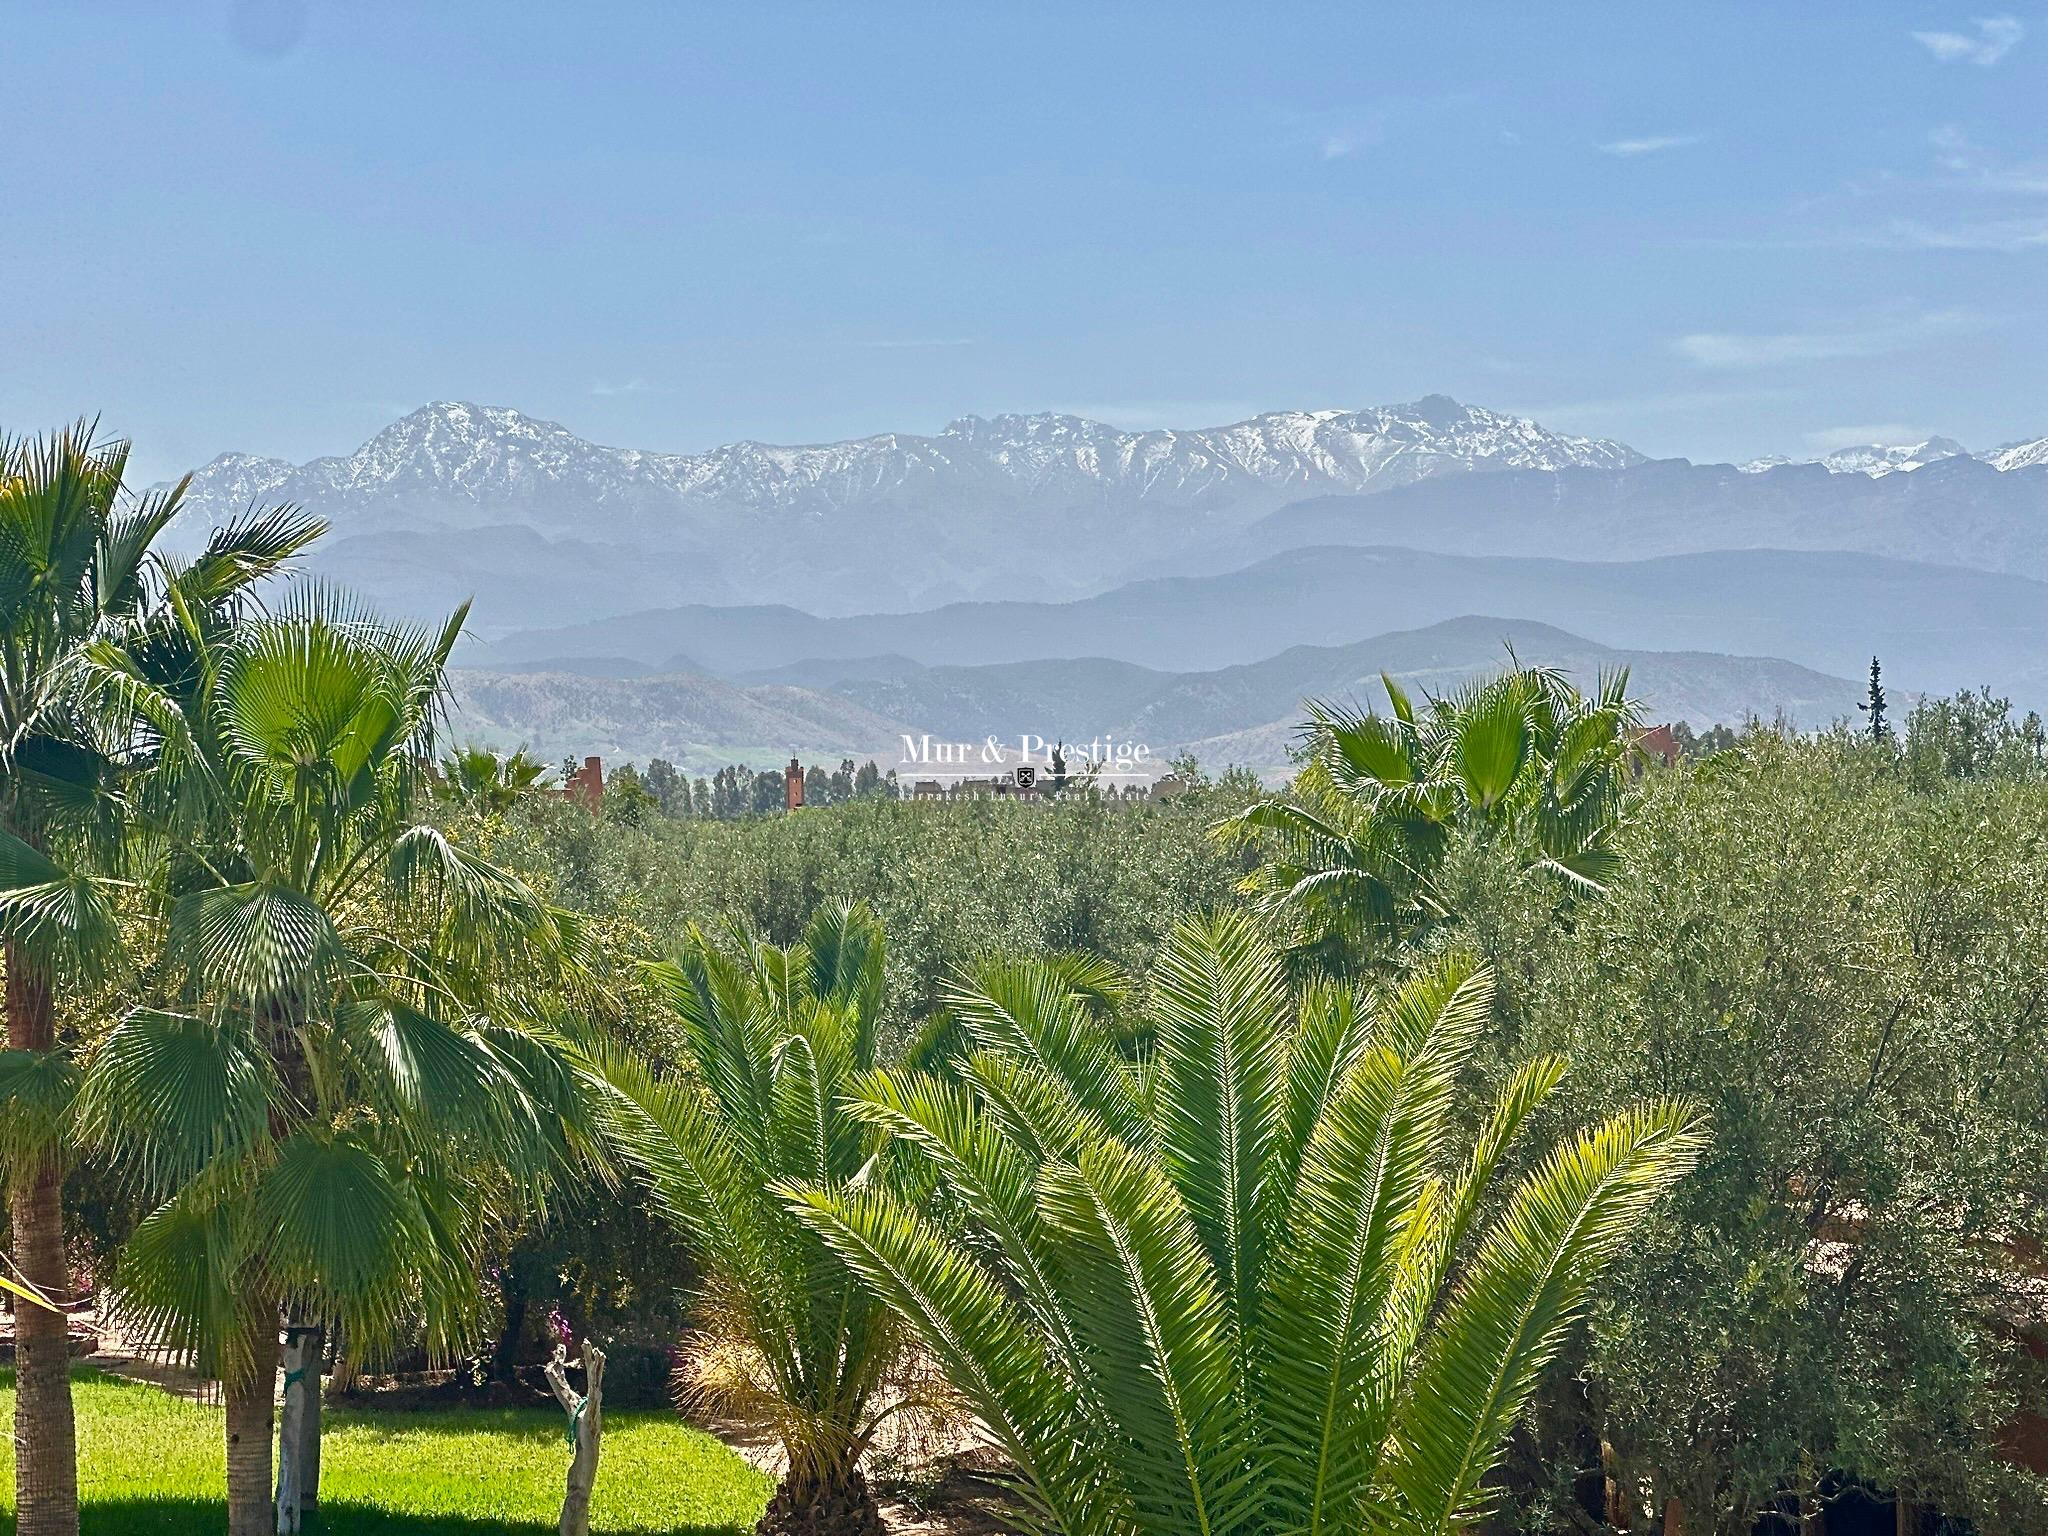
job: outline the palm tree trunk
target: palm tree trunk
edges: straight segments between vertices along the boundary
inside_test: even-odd
[[[223,1383],[226,1403],[228,1536],[276,1536],[272,1485],[274,1406],[279,1350],[274,1307],[258,1307],[255,1314],[259,1320],[248,1370]]]
[[[14,1441],[18,1536],[78,1536],[79,1518],[74,1416],[70,1385],[67,1318],[24,1301],[16,1303],[16,1399]],[[15,1261],[26,1281],[54,1300],[69,1300],[70,1290],[64,1247],[62,1196],[63,1170],[58,1149],[52,1147],[36,1167],[20,1171],[8,1189]],[[11,942],[5,947],[7,1043],[13,1049],[49,1052],[55,1045],[54,1012],[48,983]]]
[[[866,1479],[858,1467],[801,1470],[793,1466],[776,1491],[755,1529],[757,1536],[885,1536],[885,1528]]]

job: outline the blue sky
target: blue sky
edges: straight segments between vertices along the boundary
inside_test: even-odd
[[[1270,408],[1376,404],[1439,391],[1665,454],[1731,458],[1941,432],[1979,447],[2048,430],[2048,12],[1981,4],[1532,5],[567,4],[10,1],[0,55],[0,427],[21,432],[90,411],[135,440],[145,474],[238,448],[299,458],[343,450],[429,398],[511,404],[603,441],[682,451],[747,436],[792,442],[940,426],[956,414],[1060,408],[1132,425],[1207,425]]]

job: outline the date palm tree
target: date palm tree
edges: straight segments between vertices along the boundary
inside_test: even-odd
[[[1627,695],[1627,671],[1607,676],[1589,697],[1549,668],[1520,668],[1416,705],[1391,677],[1382,678],[1392,711],[1387,716],[1312,704],[1306,764],[1286,794],[1260,800],[1218,826],[1218,835],[1259,849],[1267,858],[1244,887],[1305,949],[1320,948],[1332,959],[1385,958],[1446,920],[1455,904],[1441,884],[1446,857],[1456,837],[1469,836],[1503,849],[1526,871],[1555,881],[1567,899],[1603,891],[1615,867],[1614,841],[1626,809],[1638,713]]]
[[[128,1013],[96,1053],[82,1090],[83,1125],[151,1201],[116,1270],[122,1304],[146,1333],[188,1353],[225,1387],[230,1531],[236,1536],[272,1532],[272,1424],[281,1319],[342,1326],[353,1350],[370,1356],[419,1331],[433,1354],[451,1355],[480,1322],[480,1250],[496,1197],[535,1204],[572,1148],[580,1117],[575,1054],[545,1022],[575,936],[532,889],[414,816],[426,785],[448,656],[464,614],[436,630],[387,623],[318,587],[304,587],[274,611],[200,640],[183,744],[154,776],[147,811],[169,850],[160,890],[163,1004]],[[275,1521],[294,1530],[317,1456],[317,1429],[306,1443],[287,1444]]]
[[[771,1421],[787,1452],[788,1468],[758,1528],[763,1536],[880,1536],[883,1526],[859,1463],[884,1414],[899,1407],[903,1335],[894,1319],[769,1189],[777,1181],[802,1179],[832,1191],[884,1179],[876,1131],[846,1112],[844,1093],[875,1062],[883,977],[884,936],[866,908],[821,909],[800,942],[786,950],[742,936],[737,959],[693,929],[674,959],[649,970],[673,1006],[695,1077],[656,1073],[629,1059],[611,1062],[615,1136],[707,1268],[701,1337],[685,1376],[691,1393]]]
[[[249,589],[316,537],[323,525],[286,509],[250,517],[214,534],[196,559],[175,561],[155,546],[180,508],[185,485],[135,498],[123,489],[128,448],[81,424],[42,440],[0,441],[0,935],[5,949],[7,1040],[0,1057],[0,1177],[8,1186],[15,1264],[34,1295],[17,1306],[16,1490],[22,1536],[70,1536],[78,1530],[76,1465],[65,1321],[58,1306],[68,1294],[61,1201],[76,1066],[59,1025],[59,991],[91,982],[112,969],[120,940],[111,881],[131,862],[128,790],[179,721],[158,685],[177,669],[187,625],[209,631],[229,621]]]
[[[1365,1531],[1449,1536],[1483,1517],[1499,1449],[1595,1280],[1637,1219],[1695,1158],[1701,1132],[1686,1106],[1651,1104],[1556,1144],[1502,1190],[1504,1160],[1565,1069],[1556,1059],[1532,1062],[1509,1079],[1473,1142],[1459,1137],[1453,1098],[1490,1008],[1488,977],[1465,960],[1438,959],[1377,1000],[1323,982],[1291,1000],[1278,958],[1240,914],[1183,924],[1167,941],[1151,979],[1157,1053],[1140,1068],[1126,1064],[1055,969],[1032,963],[992,965],[953,1007],[979,1044],[956,1078],[886,1071],[859,1086],[855,1115],[915,1150],[952,1199],[920,1203],[882,1186],[804,1181],[786,1188],[806,1222],[909,1325],[1013,1465],[1030,1527],[1067,1536],[1262,1536]]]

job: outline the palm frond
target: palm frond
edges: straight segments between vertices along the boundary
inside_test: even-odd
[[[120,926],[111,886],[86,871],[61,867],[52,858],[0,828],[0,934],[19,946],[23,957],[48,970],[61,970],[90,979],[104,973],[121,946]]]
[[[80,1076],[76,1063],[65,1052],[0,1049],[0,1177],[8,1181],[40,1166],[62,1142],[75,1112]]]
[[[1059,1372],[1051,1369],[1039,1337],[1000,1286],[910,1206],[882,1191],[828,1192],[798,1187],[787,1192],[795,1210],[835,1253],[906,1322],[1007,1458],[1020,1470],[1028,1517],[1038,1529],[1061,1536],[1109,1536],[1134,1529],[1120,1491],[1090,1475],[1090,1450],[1068,1435],[1065,1409],[1073,1402]]]
[[[947,1007],[984,1050],[1012,1055],[1064,1083],[1076,1104],[1111,1128],[1113,1133],[1139,1144],[1149,1139],[1150,1132],[1131,1072],[1058,969],[1035,962],[999,962],[979,966],[970,983],[948,994]]]
[[[1155,1163],[1113,1139],[1086,1148],[1075,1165],[1051,1164],[1041,1177],[1041,1207],[1059,1239],[1058,1250],[1072,1280],[1070,1311],[1087,1344],[1090,1373],[1130,1452],[1121,1465],[1141,1530],[1219,1535],[1237,1530],[1255,1506],[1254,1449],[1235,1370],[1237,1347],[1226,1303],[1185,1203]]]
[[[1163,1169],[1179,1190],[1216,1272],[1239,1350],[1249,1351],[1256,1333],[1268,1243],[1290,1189],[1274,1176],[1276,1144],[1283,1131],[1283,1043],[1289,999],[1277,956],[1242,914],[1227,913],[1177,926],[1160,952],[1151,977],[1160,1074],[1153,1119]],[[1238,1375],[1249,1374],[1248,1353]]]
[[[141,1007],[123,1017],[99,1048],[81,1094],[81,1116],[87,1135],[117,1155],[117,1161],[143,1188],[160,1192],[176,1187],[217,1162],[248,1156],[264,1142],[271,1106],[280,1093],[270,1062],[244,1031],[221,1021]]]
[[[346,950],[329,914],[301,891],[284,884],[249,882],[197,890],[179,899],[171,908],[166,937],[167,953],[223,993],[246,1003],[300,993],[313,984],[320,973],[341,961]]]
[[[1423,1354],[1413,1386],[1396,1408],[1386,1482],[1392,1528],[1445,1534],[1482,1517],[1487,1505],[1484,1481],[1494,1466],[1502,1439],[1579,1311],[1591,1282],[1648,1207],[1691,1166],[1704,1142],[1700,1116],[1688,1105],[1665,1103],[1621,1115],[1553,1152],[1516,1190],[1486,1237]]]

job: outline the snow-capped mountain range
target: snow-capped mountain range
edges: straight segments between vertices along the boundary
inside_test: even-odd
[[[453,401],[431,404],[388,426],[351,454],[302,464],[229,452],[195,473],[186,504],[198,521],[213,523],[256,502],[286,500],[335,512],[338,526],[348,521],[338,502],[399,497],[474,504],[483,521],[496,520],[496,506],[528,504],[554,493],[573,493],[579,510],[613,508],[641,513],[666,500],[679,516],[696,507],[825,514],[940,492],[1004,490],[1034,498],[1135,500],[1169,506],[1201,506],[1376,489],[1443,473],[1506,468],[1623,467],[1643,457],[1619,443],[1551,433],[1535,423],[1433,396],[1414,403],[1361,410],[1276,412],[1219,428],[1132,432],[1067,414],[961,417],[933,436],[891,433],[823,445],[783,446],[744,440],[699,454],[664,454],[596,445],[551,422],[508,409]]]
[[[689,455],[595,445],[560,425],[501,407],[443,401],[393,422],[351,454],[298,463],[229,452],[195,473],[173,538],[189,542],[254,506],[295,502],[332,523],[312,565],[395,608],[434,614],[473,594],[479,633],[687,603],[784,604],[818,615],[924,610],[957,600],[1067,601],[1139,576],[1181,576],[1261,552],[1280,511],[1313,502],[1343,525],[1324,541],[1429,548],[1615,558],[1721,547],[1839,548],[2037,574],[2048,469],[2048,438],[1972,457],[1952,441],[1840,451],[1815,464],[1718,467],[1650,460],[1619,442],[1555,433],[1532,421],[1437,397],[1368,409],[1274,412],[1213,429],[1132,431],[1061,413],[961,418],[931,436],[893,433],[806,447],[743,442]],[[1864,504],[1882,485],[1916,493]]]
[[[1849,446],[1812,459],[1796,460],[1780,455],[1764,456],[1737,466],[1747,472],[1758,473],[1793,463],[1815,463],[1835,473],[1859,473],[1874,477],[1915,470],[1943,459],[1973,457],[2002,471],[2048,463],[2048,437],[2016,442],[1975,454],[1953,439],[1937,436],[1916,444],[1898,445],[1873,444]]]
[[[449,596],[477,590],[483,626],[510,608],[646,605],[682,600],[788,602],[822,613],[922,607],[971,595],[1058,599],[1097,589],[1157,551],[1248,523],[1304,496],[1367,493],[1469,471],[1629,467],[1643,458],[1620,444],[1551,432],[1532,422],[1434,396],[1409,404],[1348,411],[1275,412],[1214,429],[1133,432],[1067,414],[963,417],[932,436],[894,433],[804,447],[741,442],[694,454],[664,454],[593,444],[560,425],[505,408],[450,401],[428,405],[383,429],[353,453],[305,463],[227,453],[194,474],[175,537],[190,541],[255,505],[294,502],[327,518],[335,530],[316,564],[414,607],[445,607]]]

